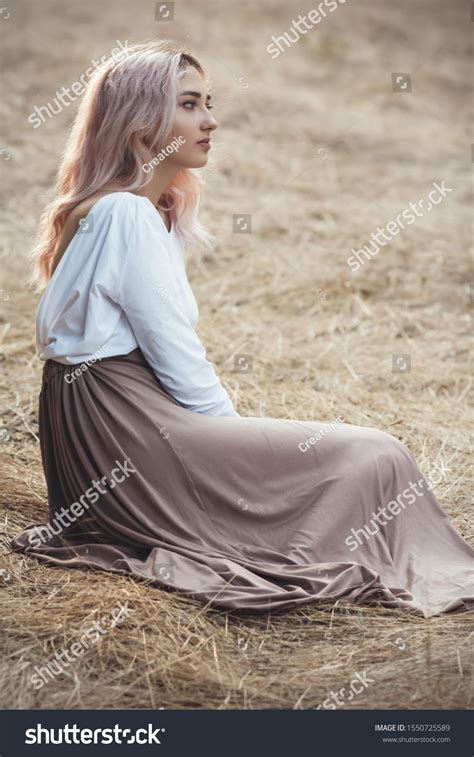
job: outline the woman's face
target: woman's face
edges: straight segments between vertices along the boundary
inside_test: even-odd
[[[176,149],[168,157],[173,163],[181,168],[201,167],[207,164],[209,147],[198,143],[202,140],[209,140],[208,145],[212,143],[212,133],[218,126],[216,119],[212,116],[209,93],[203,78],[194,67],[189,66],[179,80],[178,89],[177,113],[173,131],[166,144],[171,144],[172,140],[179,140],[179,147],[174,143]]]

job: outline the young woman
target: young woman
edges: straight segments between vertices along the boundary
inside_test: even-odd
[[[54,197],[43,216],[35,255],[37,289],[42,292],[36,319],[37,347],[44,364],[39,409],[41,451],[49,503],[49,524],[30,524],[13,541],[13,547],[57,566],[86,566],[135,575],[213,606],[254,611],[279,610],[328,599],[406,608],[427,616],[474,607],[473,549],[453,527],[405,445],[383,430],[337,422],[240,416],[215,372],[196,333],[198,308],[186,275],[184,245],[197,252],[212,239],[196,217],[201,185],[196,169],[205,165],[216,124],[204,71],[195,58],[167,43],[135,45],[121,61],[109,60],[95,74],[80,105],[58,175]]]

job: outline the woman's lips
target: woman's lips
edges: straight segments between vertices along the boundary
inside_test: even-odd
[[[199,146],[206,151],[210,150],[211,148],[211,146],[209,142],[208,142],[201,141],[197,143],[198,145]]]

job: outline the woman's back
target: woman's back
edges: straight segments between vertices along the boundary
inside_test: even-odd
[[[66,250],[81,226],[81,224],[92,208],[95,202],[107,193],[95,193],[75,206],[69,214],[59,236],[53,255],[53,261],[51,273],[53,275]]]

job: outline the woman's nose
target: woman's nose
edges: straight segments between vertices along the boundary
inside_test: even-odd
[[[218,126],[218,122],[210,112],[209,111],[205,120],[205,124],[204,128],[213,130],[217,128]]]

